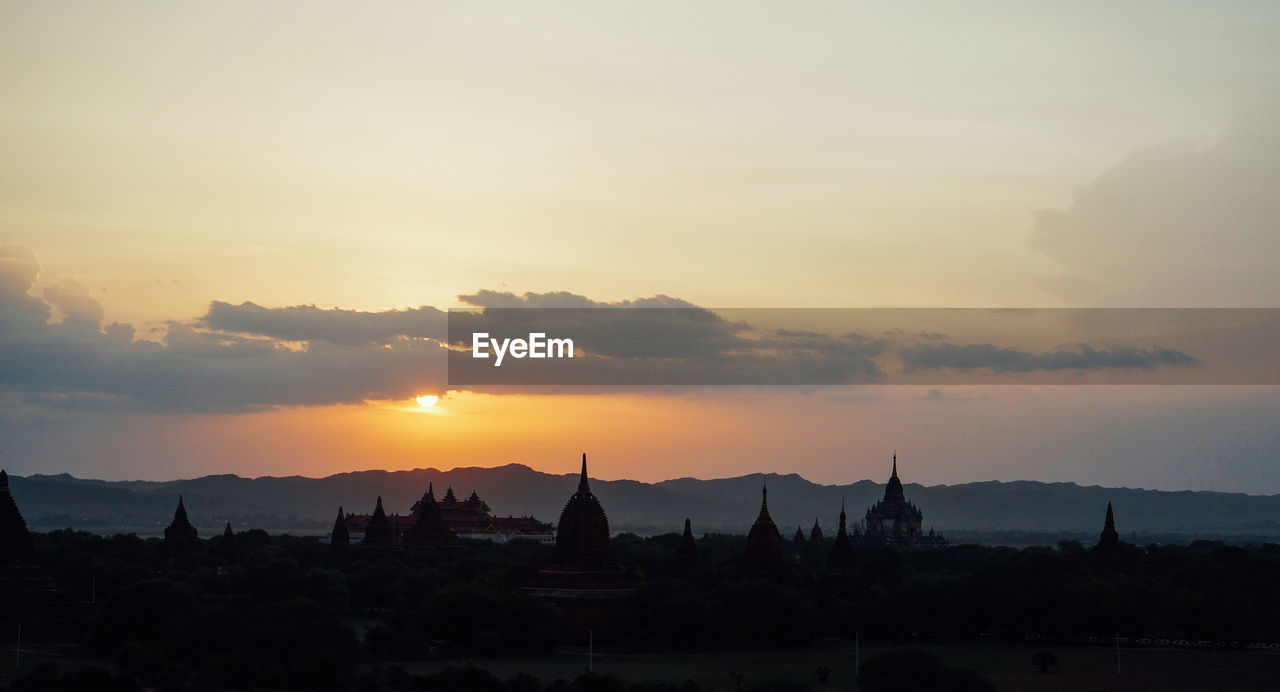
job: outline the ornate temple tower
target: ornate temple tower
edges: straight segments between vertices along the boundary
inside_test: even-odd
[[[817,517],[810,532],[809,538],[810,542],[814,542],[821,543],[824,539],[824,535],[819,525]]]
[[[33,544],[25,522],[10,492],[8,475],[4,470],[0,470],[0,564],[24,562],[32,559],[34,555]]]
[[[865,528],[863,541],[874,544],[900,546],[941,545],[946,544],[946,540],[930,531],[927,535],[922,529],[922,513],[916,506],[905,499],[903,487],[897,472],[895,451],[891,475],[886,487],[883,499],[867,511],[864,521]]]
[[[830,576],[837,577],[854,576],[857,572],[856,557],[846,527],[846,515],[843,503],[839,517],[838,529],[833,546],[828,556],[827,563],[827,569]]]
[[[776,569],[783,566],[782,553],[782,541],[779,531],[769,515],[767,504],[767,487],[762,486],[762,499],[761,508],[757,518],[749,532],[747,542],[747,559],[750,566],[756,569]]]
[[[164,544],[171,548],[184,549],[194,547],[198,540],[198,533],[195,527],[189,522],[182,495],[180,494],[179,502],[172,522],[164,531]]]
[[[396,543],[396,538],[389,520],[383,507],[382,498],[378,495],[374,512],[369,521],[363,538],[360,545],[364,547],[368,546],[379,547],[393,547]]]
[[[332,532],[330,544],[331,548],[341,549],[349,547],[350,543],[350,532],[347,523],[343,507],[339,506],[337,516]]]
[[[1115,525],[1112,503],[1108,502],[1104,524],[1104,528],[1100,535],[1099,542],[1097,546],[1101,551],[1112,551],[1119,547],[1120,540]]]
[[[696,565],[698,561],[698,554],[696,542],[691,527],[691,522],[689,518],[685,518],[684,531],[679,545],[676,551],[675,562],[676,566],[681,567],[691,567]]]
[[[415,506],[417,513],[416,523],[403,535],[405,544],[416,547],[431,548],[456,547],[460,545],[460,540],[443,520],[440,507],[434,497],[433,484],[429,484],[428,490]]]
[[[589,568],[615,568],[616,564],[609,546],[609,526],[605,510],[589,488],[585,452],[582,457],[582,467],[577,491],[572,495],[562,511],[556,531],[556,545],[551,560],[551,564]]]
[[[550,561],[541,568],[531,584],[524,589],[533,595],[554,601],[565,611],[571,629],[585,633],[607,616],[606,612],[616,607],[634,603],[638,583],[619,566],[609,545],[609,525],[603,506],[590,490],[584,453],[578,487],[563,509],[556,531],[556,543]]]

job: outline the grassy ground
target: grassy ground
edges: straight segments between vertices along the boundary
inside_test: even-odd
[[[1116,650],[1105,647],[1049,647],[1060,663],[1043,675],[1031,665],[1032,654],[1044,647],[1031,645],[981,644],[926,647],[951,664],[975,670],[1004,690],[1275,690],[1280,676],[1280,655],[1262,652],[1226,652],[1161,649],[1121,649],[1120,656],[1121,672],[1116,674]],[[793,680],[812,684],[817,692],[856,691],[853,646],[842,643],[791,651],[769,652],[725,652],[709,654],[597,654],[594,658],[594,671],[616,675],[628,682],[697,681],[705,691],[736,689],[731,673],[741,673],[745,685],[757,685],[775,680]],[[523,670],[548,682],[557,678],[571,679],[583,671],[587,663],[585,651],[544,657],[483,660],[475,663],[505,679]],[[414,673],[437,671],[451,662],[412,663],[405,666]],[[828,685],[818,685],[815,671],[822,666],[831,669]],[[885,649],[862,647],[862,661]]]

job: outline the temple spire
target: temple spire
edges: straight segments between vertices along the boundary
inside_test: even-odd
[[[187,548],[195,545],[198,538],[198,533],[195,527],[189,521],[183,497],[180,493],[179,503],[176,508],[173,521],[164,531],[166,545],[178,548]]]
[[[581,492],[590,492],[588,480],[586,454],[585,451],[582,455],[582,462],[580,480],[578,491]]]
[[[893,455],[892,469],[891,478],[897,478],[898,475],[896,465],[896,450],[895,448]]]
[[[340,548],[349,546],[350,542],[350,535],[343,507],[341,505],[338,509],[337,515],[333,529],[331,533],[331,547],[335,547]]]
[[[10,492],[8,476],[4,470],[0,470],[0,564],[30,560],[34,554],[32,541],[24,520]]]
[[[1112,506],[1110,502],[1108,502],[1104,524],[1104,528],[1100,535],[1098,548],[1105,551],[1113,551],[1118,547],[1120,542],[1118,533],[1115,527],[1114,514]]]

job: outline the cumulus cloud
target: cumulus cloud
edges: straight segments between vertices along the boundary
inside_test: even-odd
[[[1280,151],[1280,133],[1273,125],[1280,117],[1280,101],[1263,106],[1229,124],[1207,148],[1190,141],[1173,141],[1134,153],[1076,193],[1069,209],[1041,213],[1035,226],[1031,245],[1062,265],[1065,273],[1042,279],[1042,288],[1071,304],[1155,307],[1279,307],[1280,299],[1280,235],[1275,222],[1280,215]]]
[[[318,341],[347,346],[356,346],[387,342],[401,336],[441,340],[445,335],[446,318],[444,312],[429,306],[399,310],[372,312],[337,309],[320,309],[313,305],[268,308],[249,302],[234,305],[215,300],[199,322],[206,327],[227,332],[265,336],[286,341]]]
[[[271,338],[209,328],[210,322],[170,324],[164,344],[133,340],[133,326],[120,324],[102,325],[102,308],[82,286],[65,283],[39,298],[30,295],[40,271],[34,253],[27,248],[0,246],[0,388],[29,402],[54,408],[130,410],[176,412],[233,412],[280,405],[315,405],[404,398],[427,391],[443,390],[445,357],[438,341],[409,334],[389,334],[377,317],[371,320],[379,337],[355,343],[337,337],[350,327],[351,315],[331,314],[332,326],[316,326],[306,349],[293,349]],[[49,322],[52,313],[48,299],[65,315],[61,322]],[[384,319],[390,322],[407,319],[403,310]]]
[[[1078,345],[1075,349],[1044,352],[1030,352],[987,344],[955,344],[946,343],[905,347],[900,352],[905,371],[952,369],[962,371],[989,369],[998,373],[1027,373],[1037,371],[1081,371],[1105,369],[1135,369],[1150,371],[1159,366],[1189,366],[1198,364],[1199,360],[1181,351],[1166,348],[1148,349],[1125,347],[1106,349],[1095,349],[1085,345]]]
[[[900,363],[905,373],[947,370],[1021,374],[1040,371],[1137,370],[1195,365],[1198,361],[1183,350],[1116,345],[1038,352],[992,344],[955,343],[942,332],[813,330],[770,326],[769,312],[735,311],[736,320],[669,296],[606,303],[568,292],[514,294],[484,290],[460,298],[478,310],[448,314],[429,306],[377,312],[214,302],[199,320],[169,323],[163,342],[135,341],[132,325],[103,322],[104,310],[87,287],[68,279],[34,295],[41,269],[35,253],[26,248],[0,245],[0,397],[53,409],[185,412],[238,412],[274,406],[319,405],[395,399],[454,388],[482,389],[494,385],[525,385],[498,391],[583,391],[583,386],[625,388],[650,385],[803,385],[892,383],[896,372],[884,365]],[[571,361],[547,359],[511,378],[512,368],[496,369],[462,351],[474,330],[525,337],[531,330],[574,339],[580,356]],[[971,313],[955,313],[953,319],[972,319]]]
[[[526,361],[520,369],[497,370],[459,350],[450,354],[450,382],[465,384],[539,384],[605,385],[842,384],[872,382],[884,375],[873,359],[883,350],[884,341],[856,334],[825,334],[804,330],[759,329],[746,322],[729,320],[715,312],[669,296],[614,302],[601,302],[566,292],[521,295],[484,291],[458,297],[466,303],[485,308],[481,311],[453,311],[449,317],[450,343],[456,348],[469,348],[472,334],[483,332],[498,338],[520,338],[535,330],[557,338],[572,338],[575,348],[575,360]]]

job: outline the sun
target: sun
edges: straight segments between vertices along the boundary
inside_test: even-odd
[[[416,397],[416,400],[419,405],[424,408],[429,408],[434,406],[438,401],[439,397],[435,395],[424,395]]]

